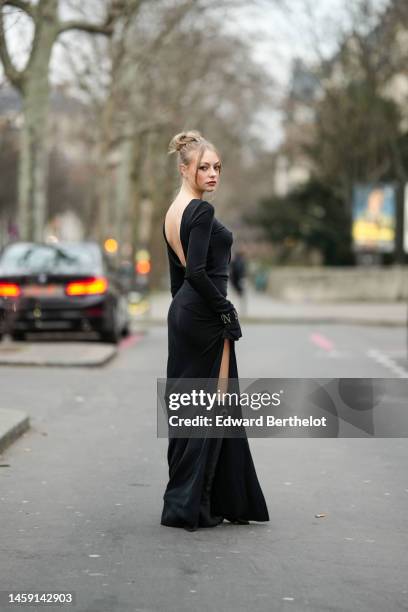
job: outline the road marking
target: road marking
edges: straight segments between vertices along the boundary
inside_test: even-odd
[[[391,358],[380,350],[375,348],[367,350],[366,355],[385,368],[389,369],[391,371],[396,375],[401,378],[408,378],[408,370],[400,366]]]
[[[321,348],[327,351],[333,351],[334,347],[334,344],[327,338],[321,334],[319,333],[313,333],[310,337],[311,341],[320,348]]]
[[[329,339],[325,336],[317,332],[310,335],[311,342],[324,351],[323,354],[325,358],[343,359],[351,357],[349,351],[340,351],[336,349],[334,343]],[[321,352],[318,356],[322,356]]]

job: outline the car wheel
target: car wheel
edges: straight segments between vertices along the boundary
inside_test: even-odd
[[[126,323],[122,330],[122,337],[128,337],[130,334],[130,328],[129,323]]]
[[[116,330],[108,330],[110,331],[101,332],[100,336],[102,341],[107,343],[114,344],[118,344],[120,339],[120,335],[118,334]]]
[[[113,318],[113,321],[111,323],[111,327],[106,330],[101,331],[100,336],[102,341],[107,343],[116,344],[120,341],[121,335],[121,331],[118,326],[116,318]]]
[[[11,332],[12,341],[24,341],[26,337],[26,336],[25,332],[21,331],[15,331]]]

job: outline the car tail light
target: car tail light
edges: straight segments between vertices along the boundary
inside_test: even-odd
[[[139,261],[136,264],[136,270],[138,274],[143,275],[150,273],[151,267],[150,260],[144,259]]]
[[[6,282],[1,282],[0,280],[0,297],[16,297],[20,296],[21,292],[20,286],[18,284],[14,283]]]
[[[65,290],[66,294],[72,296],[101,294],[105,293],[108,287],[108,280],[104,277],[97,277],[88,279],[76,281],[72,281],[67,284]]]

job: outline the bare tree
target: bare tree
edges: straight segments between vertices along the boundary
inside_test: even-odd
[[[315,59],[308,64],[302,63],[302,70],[294,70],[291,87],[286,100],[285,140],[279,151],[287,158],[290,171],[294,168],[306,171],[291,174],[287,171],[288,192],[282,199],[275,199],[276,210],[290,222],[297,201],[302,206],[310,200],[313,220],[318,226],[320,214],[329,215],[325,229],[329,229],[331,220],[336,219],[343,236],[350,234],[352,193],[354,185],[359,182],[399,181],[402,185],[407,182],[408,148],[406,97],[404,91],[407,81],[407,50],[406,41],[408,18],[406,3],[400,0],[381,3],[376,0],[357,0],[352,3],[344,2],[344,26],[336,25],[336,46],[328,51],[327,44],[329,27],[319,32],[311,9],[316,5],[310,0],[304,0],[309,18],[309,37],[312,42]],[[340,201],[344,215],[336,216],[336,206]],[[397,210],[397,255],[399,235],[398,224],[401,206]],[[271,229],[277,219],[270,216]],[[283,225],[282,218],[278,218],[277,226]],[[301,217],[295,222],[301,226]]]
[[[0,57],[7,79],[20,92],[23,103],[23,125],[21,131],[21,143],[19,167],[18,206],[19,233],[21,238],[39,240],[43,239],[43,230],[46,218],[47,168],[48,164],[47,145],[47,130],[49,106],[49,63],[54,44],[60,35],[73,29],[91,34],[111,35],[115,18],[121,9],[122,2],[113,0],[108,4],[106,17],[102,23],[96,24],[81,19],[62,21],[58,13],[58,0],[40,0],[35,5],[27,0],[0,0]],[[4,22],[4,7],[12,7],[24,12],[32,21],[34,28],[34,36],[29,57],[24,69],[18,70],[14,64],[7,45]]]
[[[207,15],[204,27],[195,27],[186,19],[168,36],[166,44],[152,53],[147,53],[134,81],[137,85],[126,98],[129,111],[128,133],[133,134],[133,155],[130,194],[131,205],[130,222],[132,228],[132,242],[140,244],[140,232],[141,202],[146,199],[151,201],[152,215],[151,232],[146,243],[155,262],[154,281],[159,282],[162,250],[161,220],[164,212],[174,195],[176,174],[173,157],[167,157],[166,152],[169,140],[176,132],[186,128],[199,128],[209,139],[214,138],[222,150],[227,175],[224,184],[224,202],[228,194],[236,216],[239,209],[247,204],[237,187],[240,181],[244,184],[245,163],[243,153],[251,141],[250,130],[255,114],[263,105],[271,104],[271,81],[264,70],[251,60],[249,46],[237,36],[228,35],[220,30],[216,20]],[[149,41],[144,42],[145,49],[150,49]],[[137,136],[143,127],[146,133]],[[258,143],[257,154],[261,148]]]

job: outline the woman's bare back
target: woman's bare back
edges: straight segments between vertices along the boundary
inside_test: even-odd
[[[183,266],[186,267],[186,263],[180,237],[181,222],[183,213],[189,202],[175,200],[170,206],[165,216],[165,233],[167,241],[178,257]]]

